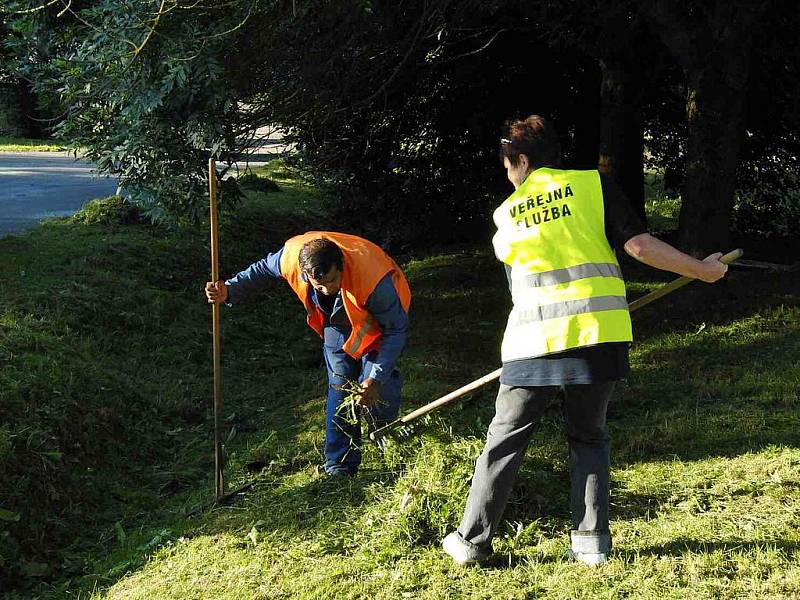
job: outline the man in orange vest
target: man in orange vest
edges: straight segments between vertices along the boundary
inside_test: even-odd
[[[380,247],[360,237],[334,232],[309,232],[289,239],[279,251],[267,255],[230,279],[206,284],[205,291],[209,302],[235,305],[245,298],[264,290],[267,280],[283,277],[306,308],[308,325],[321,336],[328,377],[325,450],[326,460],[324,468],[327,475],[355,475],[361,460],[359,425],[349,423],[337,413],[347,394],[341,387],[348,380],[359,382],[363,390],[357,402],[364,410],[364,416],[371,430],[397,417],[401,400],[402,379],[395,365],[406,341],[411,294],[408,284],[398,265]]]

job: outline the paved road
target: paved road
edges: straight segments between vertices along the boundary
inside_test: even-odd
[[[117,188],[117,180],[98,176],[92,172],[92,165],[85,160],[77,160],[65,152],[30,152],[8,153],[2,152],[0,156],[0,237],[30,228],[44,218],[72,215],[88,200],[114,194]]]

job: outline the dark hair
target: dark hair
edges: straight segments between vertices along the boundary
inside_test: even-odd
[[[510,163],[515,166],[519,163],[519,158],[522,154],[526,155],[532,168],[543,166],[560,166],[561,151],[558,136],[554,127],[547,119],[538,115],[531,115],[524,119],[509,120],[504,124],[500,147],[500,159],[508,158]]]
[[[343,255],[341,250],[333,241],[322,238],[318,238],[305,243],[301,249],[299,255],[299,265],[302,270],[316,280],[322,279],[335,265],[340,271],[343,269]]]

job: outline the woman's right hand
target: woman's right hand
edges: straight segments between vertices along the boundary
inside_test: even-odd
[[[702,261],[703,265],[703,270],[699,273],[697,278],[708,283],[712,283],[722,278],[728,272],[728,265],[719,260],[722,256],[722,252],[717,252],[707,257]]]
[[[224,281],[220,280],[216,282],[207,282],[205,288],[205,292],[209,303],[221,304],[227,300],[228,296],[227,288]]]

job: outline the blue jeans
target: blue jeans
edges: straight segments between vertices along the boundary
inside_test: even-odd
[[[355,474],[361,461],[361,425],[350,425],[336,413],[348,393],[338,388],[348,380],[360,382],[370,375],[378,351],[369,352],[359,360],[353,358],[344,352],[343,345],[349,335],[349,331],[329,326],[324,329],[324,343],[323,348],[328,378],[325,449],[326,461],[324,468],[327,473],[344,471],[350,474]],[[398,415],[401,401],[402,377],[396,368],[382,384],[380,396],[380,401],[362,412],[370,430],[375,429],[395,419]]]

